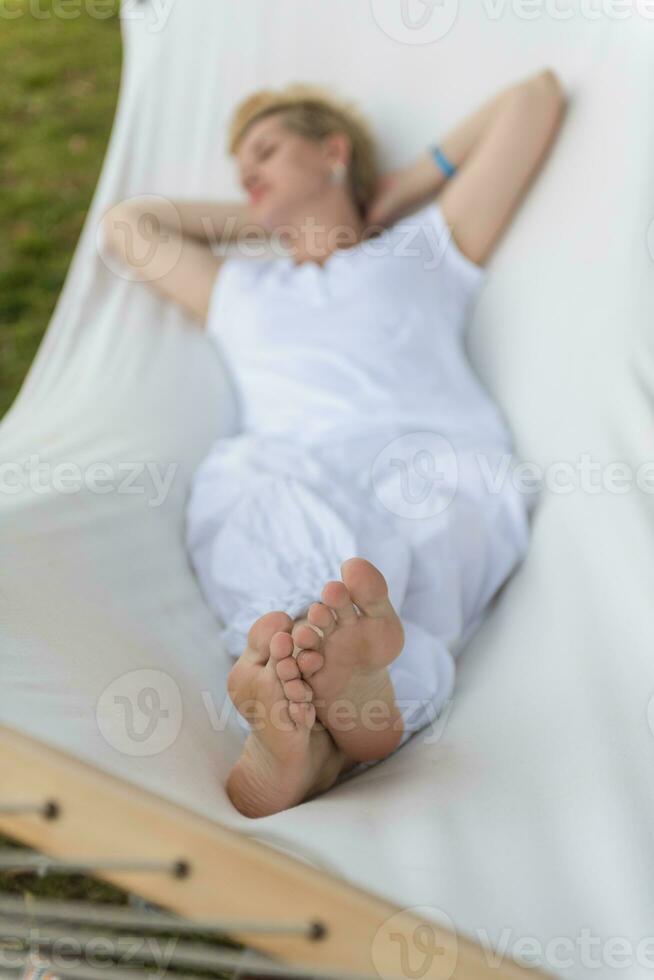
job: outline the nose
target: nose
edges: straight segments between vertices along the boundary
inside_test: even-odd
[[[241,175],[241,182],[244,189],[249,192],[255,187],[257,186],[258,180],[258,176],[255,170],[243,171]]]

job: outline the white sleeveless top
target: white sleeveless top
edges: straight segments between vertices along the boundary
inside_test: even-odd
[[[296,265],[288,255],[259,258],[228,254],[217,275],[208,310],[207,332],[222,354],[240,402],[241,431],[248,434],[291,439],[294,444],[331,444],[374,431],[432,431],[465,448],[511,444],[507,423],[468,362],[464,346],[466,316],[485,279],[485,270],[464,256],[452,238],[438,202],[432,201],[372,239],[333,252],[322,266],[312,261]]]

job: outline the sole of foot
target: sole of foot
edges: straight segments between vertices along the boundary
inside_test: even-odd
[[[329,581],[324,587],[320,601],[310,605],[305,619],[294,624],[292,631],[301,676],[312,690],[316,716],[330,733],[335,744],[349,757],[361,762],[372,762],[385,757],[399,746],[404,728],[388,667],[400,654],[404,644],[404,628],[389,599],[387,583],[382,573],[367,559],[354,557],[341,565],[342,581]]]
[[[241,755],[230,772],[226,787],[230,799],[239,812],[249,817],[261,817],[286,809],[323,792],[333,784],[342,770],[353,765],[335,745],[329,733],[321,726],[315,726],[316,716],[312,689],[301,677],[299,668],[293,656],[294,644],[291,634],[293,620],[283,612],[270,612],[259,618],[249,631],[247,647],[228,675],[228,693],[239,713],[249,721],[252,730],[247,738]]]

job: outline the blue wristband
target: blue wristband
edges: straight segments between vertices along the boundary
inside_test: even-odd
[[[456,173],[457,168],[450,162],[442,151],[437,145],[428,147],[434,160],[437,165],[443,172],[448,179]]]

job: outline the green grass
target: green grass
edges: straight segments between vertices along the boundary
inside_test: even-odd
[[[53,0],[0,0],[0,63],[4,71],[0,93],[0,418],[4,415],[17,394],[38,347],[63,284],[98,179],[115,112],[121,68],[121,42],[117,0],[102,5],[53,4]],[[67,20],[54,14],[58,10],[77,12],[78,16]],[[106,20],[91,16],[88,11],[111,11]]]
[[[121,42],[117,0],[113,3],[112,16],[105,20],[90,17],[83,2],[78,5],[80,16],[70,20],[54,16],[55,7],[47,0],[34,4],[24,0],[0,0],[0,63],[4,69],[0,93],[0,418],[13,402],[38,347],[64,281],[96,185],[113,121],[121,70]],[[55,878],[0,873],[1,892],[109,902],[123,904],[127,897],[116,888],[82,876]],[[0,837],[0,848],[13,845]]]
[[[0,876],[0,893],[11,895],[33,896],[44,900],[59,899],[70,901],[90,901],[123,906],[127,901],[127,895],[113,885],[81,875],[46,875],[42,877],[33,872],[9,872],[1,871]],[[26,846],[0,835],[0,850],[14,849],[18,858],[21,852],[27,850],[32,853]]]
[[[86,10],[100,10],[101,4],[58,5],[51,0],[0,0],[0,64],[4,70],[0,92],[0,419],[15,398],[43,336],[63,284],[94,192],[112,127],[118,93],[121,65],[119,0],[109,0],[102,9],[112,8],[108,19],[93,18]],[[129,895],[108,883],[82,875],[46,875],[0,872],[0,893],[48,898],[126,905]],[[218,947],[243,948],[237,943],[200,935],[187,937]],[[80,15],[69,20],[54,16],[55,9],[76,10]],[[0,849],[21,848],[20,844],[0,835]]]

